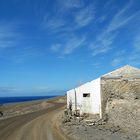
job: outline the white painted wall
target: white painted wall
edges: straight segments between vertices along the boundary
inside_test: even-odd
[[[74,89],[67,91],[67,108],[69,108],[69,103],[72,102],[72,110],[75,110],[75,93]]]
[[[101,107],[101,99],[100,90],[101,86],[100,82],[100,78],[97,79],[92,81],[84,84],[76,88],[75,87],[75,92],[74,90],[74,89],[73,89],[67,92],[67,108],[69,105],[69,101],[72,100],[73,111],[75,108],[75,93],[76,90],[77,102],[77,109],[79,109],[81,114],[83,113],[100,114],[101,110],[100,111]],[[83,93],[90,93],[90,97],[83,97]]]

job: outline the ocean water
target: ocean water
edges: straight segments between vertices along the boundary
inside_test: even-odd
[[[0,104],[10,103],[21,102],[29,101],[42,99],[46,99],[55,97],[57,96],[32,96],[28,97],[0,97]]]

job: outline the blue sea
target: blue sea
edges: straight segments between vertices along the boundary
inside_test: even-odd
[[[46,99],[55,97],[57,96],[32,96],[28,97],[0,97],[0,104],[10,103],[21,102],[30,101],[35,100]]]

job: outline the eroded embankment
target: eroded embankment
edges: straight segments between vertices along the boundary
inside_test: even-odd
[[[102,98],[103,108],[104,114],[107,114],[108,118],[108,122],[116,126],[119,126],[127,131],[128,131],[139,134],[140,132],[140,79],[127,80],[121,79],[116,80],[110,79],[103,79],[102,90]]]

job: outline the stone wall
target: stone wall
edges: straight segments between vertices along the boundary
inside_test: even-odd
[[[120,78],[116,79],[102,78],[102,83],[101,81],[102,86],[101,91],[102,89],[102,107],[103,115],[107,114],[108,116],[108,121],[113,124],[117,126],[118,125],[125,129],[134,130],[135,132],[139,132],[140,130],[140,88],[140,79],[126,79]]]

